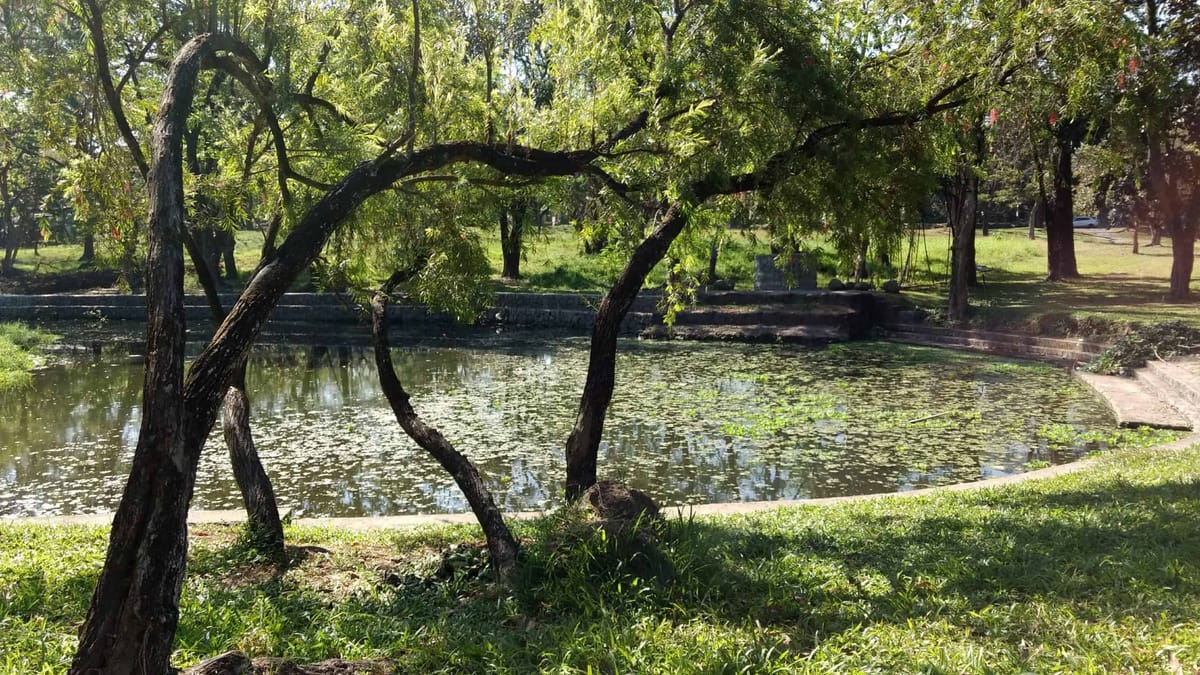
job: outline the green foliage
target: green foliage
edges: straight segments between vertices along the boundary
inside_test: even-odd
[[[1151,359],[1168,359],[1172,357],[1200,352],[1200,329],[1180,321],[1169,321],[1148,325],[1138,326],[1122,337],[1087,365],[1087,371],[1106,374],[1123,374],[1145,365]]]

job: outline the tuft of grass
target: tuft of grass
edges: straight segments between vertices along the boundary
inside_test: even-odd
[[[0,392],[27,386],[31,380],[31,372],[36,364],[35,354],[38,349],[54,340],[54,336],[20,323],[0,323]]]
[[[399,672],[919,672],[1190,672],[1200,665],[1200,627],[1194,613],[1200,597],[1200,445],[1185,449],[1155,448],[1113,452],[1075,474],[985,490],[793,508],[722,517],[673,519],[648,548],[631,547],[564,514],[516,525],[526,551],[521,584],[512,591],[498,590],[481,573],[479,531],[473,527],[357,532],[289,526],[287,534],[296,556],[283,568],[249,553],[235,526],[195,526],[174,662],[183,666],[230,648],[309,661],[331,658],[391,658]],[[59,672],[67,666],[105,548],[105,529],[0,523],[0,672]]]

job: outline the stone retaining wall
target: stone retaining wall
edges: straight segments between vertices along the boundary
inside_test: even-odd
[[[1004,356],[1034,359],[1067,365],[1089,362],[1108,346],[1103,343],[1083,338],[1053,338],[1000,332],[946,328],[924,325],[889,323],[884,325],[884,337],[892,341],[910,344],[943,347],[988,353]]]
[[[541,328],[571,329],[585,331],[591,328],[600,299],[600,294],[552,293],[504,293],[496,293],[494,305],[480,314],[479,323]],[[94,320],[145,321],[145,295],[94,295],[0,295],[0,320]],[[363,321],[363,315],[348,296],[333,294],[291,293],[284,295],[272,313],[271,320],[275,322],[325,324],[355,324]],[[455,324],[453,316],[410,303],[394,303],[389,308],[389,316],[394,322],[449,327]],[[645,293],[637,299],[622,326],[624,333],[636,334],[653,323],[660,294]],[[188,321],[208,321],[211,317],[206,299],[201,295],[187,295],[184,300]],[[236,301],[236,295],[221,295],[223,305],[229,307]]]

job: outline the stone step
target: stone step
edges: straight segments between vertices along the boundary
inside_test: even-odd
[[[1145,391],[1175,409],[1195,427],[1200,426],[1200,407],[1189,396],[1191,387],[1185,382],[1177,382],[1173,375],[1149,366],[1135,370],[1134,378]]]
[[[1156,379],[1161,391],[1168,391],[1175,400],[1200,414],[1200,359],[1189,358],[1169,361],[1154,360],[1148,362],[1146,367],[1137,371],[1138,377]]]
[[[903,329],[892,327],[884,331],[885,337],[894,341],[917,345],[954,348],[1021,358],[1034,358],[1070,364],[1088,361],[1092,357],[1075,349],[1027,343],[1016,341],[992,340],[987,337],[960,335]]]
[[[845,325],[857,315],[856,311],[846,307],[822,305],[800,308],[765,305],[740,306],[724,305],[726,306],[699,307],[681,312],[676,317],[676,325],[772,325],[787,326],[810,325]]]
[[[1099,355],[1108,346],[1104,343],[1084,338],[1060,338],[1028,335],[1024,334],[950,328],[935,326],[922,326],[899,323],[886,325],[887,330],[905,331],[915,333],[970,339],[984,339],[990,342],[1029,346],[1040,348],[1072,351],[1091,356]]]
[[[680,326],[670,327],[659,324],[648,328],[642,332],[642,337],[653,339],[668,339],[765,343],[801,343],[818,344],[848,340],[851,336],[844,328],[833,326],[817,326],[739,325],[719,326],[715,325],[697,326]]]
[[[706,306],[721,305],[837,305],[858,308],[870,308],[872,301],[872,292],[863,291],[789,290],[791,291],[735,291],[711,291],[698,294],[697,305]]]
[[[1104,399],[1115,414],[1119,427],[1132,427],[1143,426],[1166,429],[1189,430],[1193,429],[1193,423],[1182,413],[1149,390],[1136,378],[1095,374],[1077,370],[1074,375],[1087,384]]]

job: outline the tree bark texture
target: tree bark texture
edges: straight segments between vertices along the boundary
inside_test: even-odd
[[[600,304],[593,326],[588,372],[575,423],[566,443],[566,458],[567,464],[566,495],[573,502],[589,487],[596,482],[598,449],[602,434],[605,417],[615,384],[616,347],[621,324],[651,270],[665,255],[670,245],[686,225],[687,218],[679,203],[674,203],[664,212],[655,231],[636,248],[629,261]]]
[[[186,43],[172,64],[151,137],[147,282],[147,350],[142,423],[129,478],[111,530],[106,559],[80,634],[80,643],[71,667],[71,673],[166,674],[178,619],[178,602],[186,561],[186,515],[195,479],[195,466],[186,455],[184,445],[184,407],[183,386],[185,319],[183,308],[183,273],[184,205],[182,165],[182,138],[203,59],[222,43],[213,36],[203,36]]]
[[[1074,245],[1073,210],[1073,189],[1074,185],[1073,164],[1074,143],[1071,139],[1060,136],[1056,140],[1052,172],[1052,191],[1046,206],[1046,224],[1048,247],[1048,281],[1057,281],[1079,278]]]
[[[376,292],[372,304],[372,329],[375,360],[382,390],[398,422],[408,436],[431,455],[453,478],[466,497],[485,535],[493,567],[502,583],[510,583],[515,573],[519,547],[481,476],[469,459],[455,449],[449,441],[435,428],[425,423],[412,408],[409,395],[403,388],[394,368],[390,352],[386,311],[389,288]]]
[[[513,199],[508,209],[502,210],[500,217],[500,226],[502,261],[502,278],[516,280],[521,278],[520,271],[520,264],[523,232],[525,225],[527,204],[522,199]]]
[[[972,167],[962,167],[949,188],[946,201],[948,220],[951,232],[951,258],[947,310],[947,318],[951,321],[959,321],[965,318],[969,304],[969,287],[975,264],[974,252],[977,211],[978,185],[979,180]]]
[[[246,366],[244,362],[236,372],[224,398],[222,407],[223,431],[235,478],[241,492],[248,517],[248,525],[254,544],[260,552],[269,556],[282,556],[284,549],[284,534],[273,487],[258,456],[252,435],[249,417],[250,404],[246,390],[245,374]]]
[[[1174,302],[1186,302],[1191,300],[1192,296],[1190,286],[1193,274],[1194,266],[1196,234],[1196,227],[1184,228],[1172,236],[1172,265],[1171,269],[1169,299]]]

